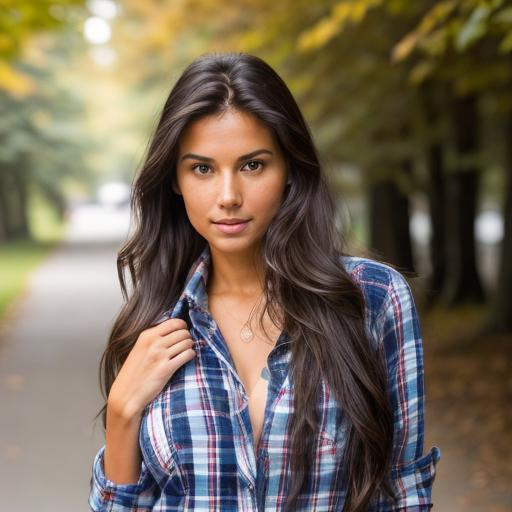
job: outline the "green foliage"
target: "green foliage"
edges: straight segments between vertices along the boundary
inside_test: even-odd
[[[65,200],[62,186],[64,177],[71,177],[86,179],[90,172],[85,163],[84,157],[88,141],[85,133],[80,134],[76,120],[82,111],[79,103],[52,78],[51,70],[38,69],[25,63],[23,67],[25,72],[36,79],[39,87],[36,92],[22,99],[17,98],[0,91],[0,175],[1,183],[8,183],[12,175],[26,180],[26,187],[34,186],[58,209],[62,211],[65,207]]]
[[[12,59],[19,55],[26,39],[40,31],[55,30],[64,25],[72,13],[70,7],[83,5],[85,0],[2,0],[0,12],[0,59]]]
[[[29,207],[28,211],[29,217],[30,231],[35,242],[45,243],[58,242],[63,239],[67,226],[67,216],[62,217],[58,208],[53,201],[48,200],[46,196],[34,185],[29,189]]]
[[[44,259],[56,245],[55,241],[16,240],[8,243],[4,243],[0,244],[0,281],[2,285],[0,288],[0,319],[6,314],[10,306],[23,291],[32,272]]]
[[[83,101],[79,94],[68,86],[62,78],[63,71],[83,48],[83,37],[64,23],[65,18],[75,11],[68,6],[72,2],[61,2],[64,16],[59,24],[58,37],[47,31],[44,37],[35,35],[41,27],[46,27],[44,20],[39,23],[28,23],[37,10],[48,7],[44,1],[39,4],[20,4],[27,22],[23,52],[18,55],[11,54],[11,61],[0,63],[0,187],[6,192],[0,195],[1,211],[6,213],[1,220],[5,226],[0,225],[0,239],[26,235],[25,218],[31,213],[29,201],[34,189],[53,205],[54,210],[62,217],[66,209],[65,186],[70,179],[87,182],[92,179],[92,170],[86,159],[87,152],[92,148],[92,139],[83,120],[85,113]],[[31,85],[28,90],[15,81],[7,88],[2,81],[2,71],[7,66]],[[51,13],[60,6],[56,3],[52,4]]]
[[[393,63],[402,63],[408,60],[414,63],[409,75],[410,84],[416,85],[428,79],[439,78],[452,83],[454,91],[461,95],[477,92],[487,92],[493,88],[503,86],[502,76],[506,74],[509,80],[510,57],[508,53],[512,50],[512,11],[504,0],[447,0],[438,2],[431,6],[408,33],[394,45],[392,52]],[[503,68],[502,73],[496,73],[497,64]],[[471,74],[475,80],[468,79]]]
[[[343,31],[347,25],[360,23],[371,9],[381,6],[385,0],[343,0],[335,3],[332,7],[329,15],[321,19],[299,36],[297,46],[299,51],[306,51],[317,50],[327,45],[332,39]]]
[[[37,88],[37,84],[26,74],[12,63],[23,54],[26,45],[35,35],[43,33],[50,33],[64,27],[75,19],[76,13],[75,9],[79,9],[86,2],[83,0],[2,0],[0,11],[0,89],[8,92],[14,96],[23,97],[29,95]]]

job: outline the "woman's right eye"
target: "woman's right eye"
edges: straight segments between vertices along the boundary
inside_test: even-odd
[[[205,164],[196,164],[192,166],[192,170],[194,171],[198,168],[203,167],[207,169],[209,169],[209,167]],[[206,173],[199,172],[199,174],[203,175]]]

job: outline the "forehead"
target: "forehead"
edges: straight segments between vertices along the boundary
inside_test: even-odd
[[[221,148],[229,146],[237,149],[249,146],[249,151],[255,143],[262,144],[267,147],[275,147],[273,134],[262,121],[250,114],[238,111],[228,111],[220,115],[216,114],[203,117],[194,121],[187,126],[180,137],[180,154],[190,149],[197,149],[199,145],[204,151],[217,152]]]

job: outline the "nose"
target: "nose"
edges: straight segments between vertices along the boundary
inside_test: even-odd
[[[238,175],[228,171],[219,176],[219,182],[218,205],[227,208],[240,205],[242,200],[241,186]]]

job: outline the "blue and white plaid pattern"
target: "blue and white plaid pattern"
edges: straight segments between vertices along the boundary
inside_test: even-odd
[[[187,321],[197,355],[177,370],[161,392],[143,411],[139,439],[143,457],[139,482],[131,484],[116,484],[105,477],[103,469],[104,444],[94,458],[89,499],[91,510],[124,512],[147,511],[283,511],[290,481],[288,420],[293,407],[293,389],[287,373],[291,354],[286,332],[282,333],[268,359],[270,375],[263,429],[257,451],[253,447],[253,434],[245,393],[232,359],[216,323],[208,313],[206,287],[211,253],[207,245],[191,269],[183,292],[176,304],[159,321],[176,316]],[[367,306],[366,327],[376,349],[383,344],[387,360],[390,396],[395,418],[394,455],[391,475],[399,500],[392,505],[380,494],[372,503],[369,512],[424,512],[432,507],[431,492],[441,451],[435,446],[423,455],[424,431],[424,383],[423,352],[419,321],[411,289],[402,274],[386,264],[362,257],[344,256],[340,260],[363,290]],[[320,430],[308,482],[307,492],[300,495],[296,511],[342,511],[346,492],[339,484],[342,451],[346,440],[341,410],[326,382],[322,381],[318,406]]]

